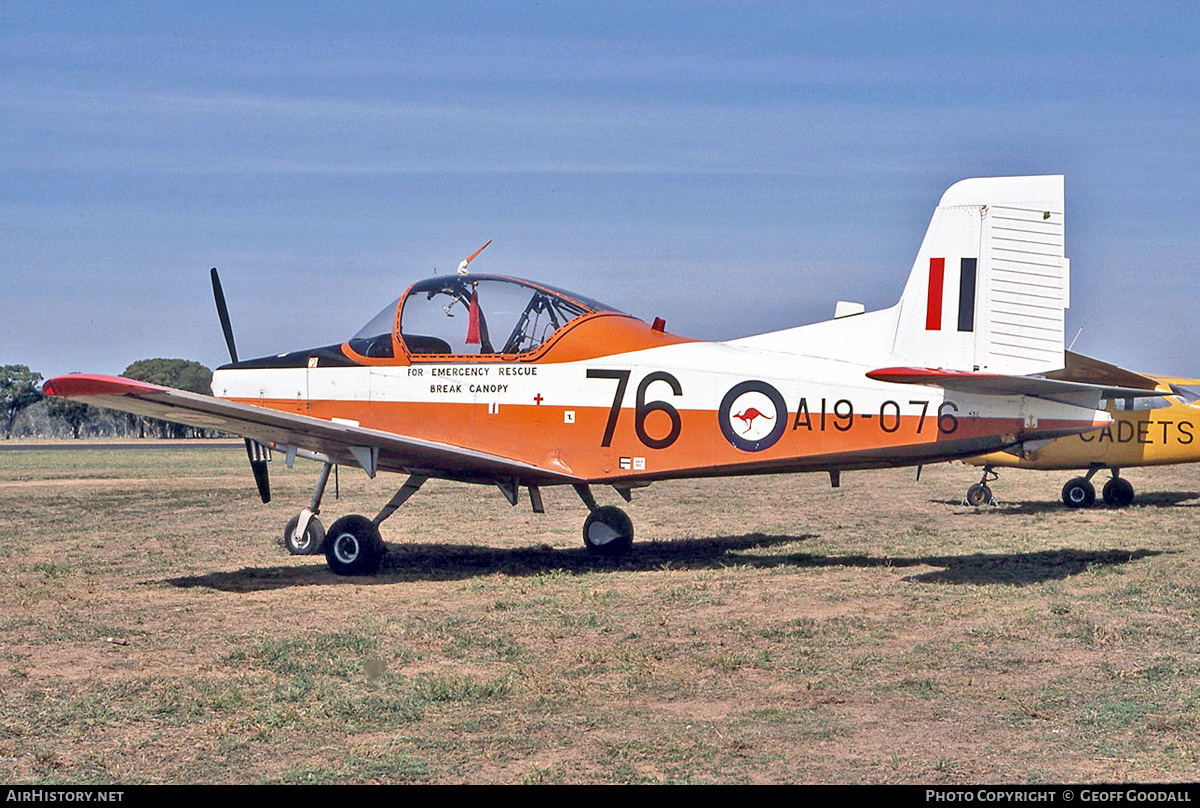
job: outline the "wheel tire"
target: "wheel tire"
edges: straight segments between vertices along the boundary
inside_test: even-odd
[[[1091,507],[1095,501],[1095,490],[1092,484],[1084,478],[1078,477],[1070,480],[1065,484],[1062,493],[1062,499],[1065,505],[1072,508]]]
[[[1102,492],[1105,503],[1113,507],[1121,508],[1130,505],[1134,498],[1134,490],[1132,484],[1123,478],[1111,478],[1104,486]]]
[[[968,490],[966,496],[967,504],[977,507],[993,502],[993,497],[989,487],[981,483],[978,483],[971,486]]]
[[[583,528],[584,543],[590,555],[598,557],[618,557],[626,554],[632,549],[633,535],[633,526],[632,521],[625,512],[615,506],[602,506],[593,511],[585,521]]]
[[[297,543],[292,537],[301,515],[297,514],[291,518],[285,526],[283,544],[291,555],[315,555],[322,551],[326,533],[323,525],[315,516],[310,519],[302,541]]]
[[[325,543],[325,553],[328,566],[334,574],[350,576],[372,575],[376,573],[386,549],[381,539],[377,526],[369,519],[360,515],[347,515],[335,521],[329,529]]]

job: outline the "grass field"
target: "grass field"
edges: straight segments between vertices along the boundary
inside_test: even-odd
[[[958,464],[930,468],[845,474],[838,490],[822,475],[662,483],[634,494],[635,553],[622,561],[591,561],[579,537],[585,509],[571,489],[545,491],[547,515],[509,507],[496,489],[431,482],[381,528],[390,551],[375,579],[337,579],[319,557],[289,557],[279,544],[284,522],[308,501],[316,465],[273,463],[274,502],[261,505],[239,447],[230,449],[0,453],[0,778],[9,783],[156,783],[1003,782],[1198,781],[1200,772],[1200,466],[1129,471],[1139,497],[1129,510],[1067,511],[1058,500],[1064,474],[1008,471],[994,487],[1002,505],[978,510],[959,504],[978,471]],[[324,522],[353,511],[373,516],[403,479],[341,470],[341,501],[326,497]]]

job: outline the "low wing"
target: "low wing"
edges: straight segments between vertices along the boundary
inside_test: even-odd
[[[519,461],[447,444],[240,403],[120,377],[78,374],[53,378],[42,386],[47,395],[69,398],[94,405],[201,428],[233,433],[285,453],[321,454],[335,463],[361,466],[373,476],[377,469],[472,481],[493,481],[518,478],[525,482],[567,482],[573,479]]]
[[[1068,403],[1078,403],[1080,396],[1095,396],[1112,398],[1143,397],[1161,395],[1158,391],[1150,389],[1069,381],[1038,376],[1025,376],[913,367],[892,367],[870,371],[866,375],[874,380],[894,383],[935,385],[959,392],[986,395],[1018,395],[1035,397]]]

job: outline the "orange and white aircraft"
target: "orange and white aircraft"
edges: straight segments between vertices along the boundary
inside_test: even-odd
[[[1063,331],[1069,284],[1065,245],[1062,176],[966,179],[946,190],[935,212],[899,303],[869,314],[851,303],[833,320],[725,342],[705,342],[681,337],[595,300],[535,282],[468,272],[466,260],[455,275],[417,281],[350,339],[337,345],[238,362],[218,280],[213,283],[233,362],[214,371],[213,398],[121,378],[80,374],[52,379],[44,388],[47,394],[244,436],[263,500],[269,499],[266,468],[272,452],[323,463],[311,501],[285,528],[285,543],[294,554],[324,551],[330,568],[338,574],[373,574],[385,550],[378,527],[430,477],[495,485],[514,506],[523,487],[535,512],[542,512],[542,486],[572,485],[591,511],[582,529],[585,546],[594,554],[622,554],[632,546],[633,524],[623,510],[597,504],[592,487],[610,485],[628,502],[631,490],[666,478],[828,471],[835,486],[842,470],[919,464],[968,457],[1025,442],[1079,433],[1108,423],[1111,416],[1097,410],[1102,387],[1044,377],[1063,365]],[[317,516],[330,470],[338,463],[409,475],[376,517],[343,516],[325,532]]]
[[[1069,507],[1091,507],[1097,498],[1091,479],[1099,470],[1108,469],[1112,476],[1102,487],[1102,501],[1113,507],[1127,507],[1134,499],[1134,486],[1120,473],[1123,468],[1200,462],[1200,380],[1140,374],[1067,350],[1064,369],[1048,375],[1061,379],[1144,390],[1140,397],[1128,397],[1116,392],[1105,397],[1100,406],[1111,414],[1113,422],[1098,430],[1048,441],[1027,442],[965,461],[984,468],[982,479],[967,490],[966,501],[971,505],[997,504],[988,484],[999,477],[994,470],[999,467],[1045,470],[1082,470],[1086,476],[1069,478],[1062,490],[1062,501]]]

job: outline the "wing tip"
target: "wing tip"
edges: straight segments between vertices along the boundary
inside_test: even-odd
[[[67,397],[133,395],[167,389],[160,386],[128,378],[96,374],[71,374],[53,378],[43,384],[42,389],[44,394],[54,397]]]

